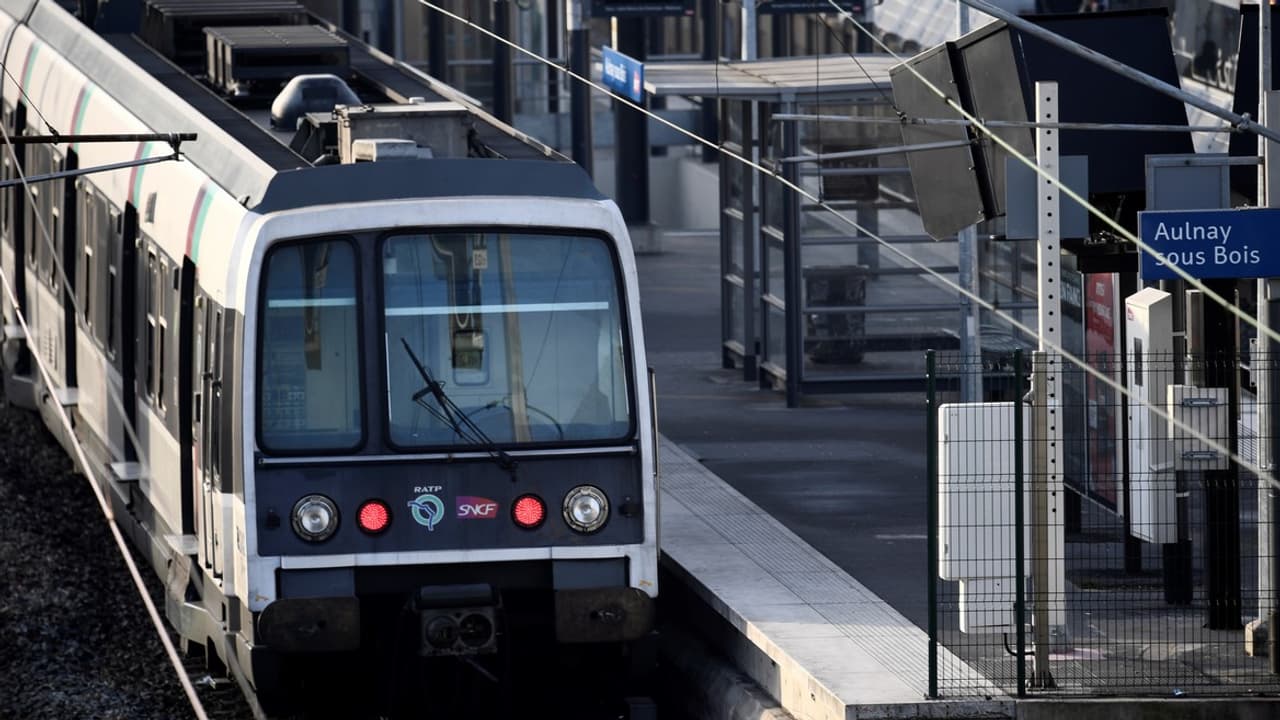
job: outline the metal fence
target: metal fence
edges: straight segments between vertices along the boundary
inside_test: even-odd
[[[1275,610],[1277,595],[1272,563],[1276,545],[1271,511],[1277,495],[1256,473],[1258,423],[1274,409],[1257,403],[1254,380],[1273,363],[1257,356],[1185,359],[1170,356],[1094,357],[1091,367],[1179,419],[1175,424],[1094,376],[1051,355],[1016,352],[1005,363],[928,353],[929,509],[930,693],[938,697],[981,696],[996,690],[1015,695],[1159,696],[1280,694],[1280,679],[1264,634],[1249,627]],[[986,390],[983,403],[960,403],[952,389],[964,373],[982,373]],[[1186,427],[1214,441],[1206,444]]]

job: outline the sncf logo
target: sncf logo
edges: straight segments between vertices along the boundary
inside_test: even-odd
[[[458,496],[456,500],[456,517],[460,519],[493,519],[497,517],[498,503],[488,498],[473,496]]]

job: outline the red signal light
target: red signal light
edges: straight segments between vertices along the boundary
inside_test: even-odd
[[[380,500],[369,500],[360,506],[357,517],[357,521],[360,528],[367,533],[374,534],[380,533],[389,526],[391,517],[388,505]]]
[[[534,529],[541,525],[546,517],[546,508],[543,500],[535,495],[524,495],[517,499],[512,507],[512,514],[514,522],[521,527],[527,529]]]

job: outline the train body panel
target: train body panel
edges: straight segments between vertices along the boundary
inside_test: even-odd
[[[5,337],[0,353],[9,399],[32,404],[63,443],[83,440],[97,480],[169,589],[167,615],[187,642],[237,659],[254,687],[279,689],[277,667],[317,653],[366,647],[391,618],[412,613],[422,621],[419,656],[496,653],[504,614],[528,619],[568,643],[630,643],[651,631],[658,558],[656,446],[633,253],[621,214],[576,168],[412,69],[401,73],[424,96],[438,91],[468,113],[467,158],[313,167],[188,78],[152,76],[172,71],[135,38],[95,36],[53,2],[0,1],[0,34],[17,80],[0,79],[8,131],[45,134],[37,109],[62,133],[198,132],[199,140],[183,143],[184,159],[97,172],[4,192],[0,270],[19,300],[3,302]],[[167,142],[31,144],[18,160],[27,175],[167,156]],[[427,629],[462,613],[490,624],[482,643],[461,645]],[[72,410],[75,438],[65,433],[54,409],[60,404]],[[311,637],[297,628],[330,622],[332,629]],[[27,337],[13,329],[20,309],[31,327]],[[53,374],[45,388],[28,353]],[[24,25],[4,13],[34,7]]]

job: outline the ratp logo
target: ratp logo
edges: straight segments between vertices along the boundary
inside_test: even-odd
[[[412,516],[416,522],[433,532],[435,528],[443,518],[445,513],[444,503],[435,494],[423,494],[408,503]]]

